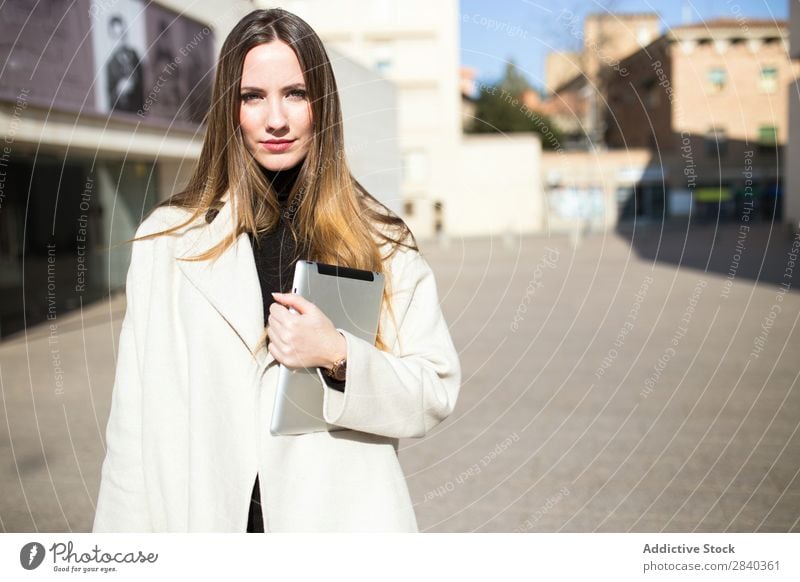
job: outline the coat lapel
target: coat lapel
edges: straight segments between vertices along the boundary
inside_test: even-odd
[[[263,300],[252,248],[248,235],[245,231],[239,235],[235,242],[215,260],[197,261],[178,260],[178,267],[236,333],[245,347],[261,365],[267,364],[274,358],[263,348],[256,352],[256,346],[264,328]],[[235,209],[228,193],[222,197],[224,203],[216,217],[210,224],[203,220],[181,237],[176,245],[176,259],[194,256],[214,247],[235,229]]]

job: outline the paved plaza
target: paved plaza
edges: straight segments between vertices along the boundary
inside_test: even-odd
[[[602,234],[482,238],[420,243],[435,272],[443,308],[461,357],[464,381],[455,413],[423,440],[401,440],[400,455],[422,531],[641,532],[800,531],[800,334],[796,328],[800,314],[800,266],[791,263],[792,236],[783,228],[755,225],[745,232],[734,223],[718,228],[711,224],[694,227],[641,225],[627,231]],[[0,527],[4,531],[89,531],[93,519],[115,363],[115,349],[125,305],[123,295],[60,316],[56,336],[43,324],[0,344],[0,467]]]

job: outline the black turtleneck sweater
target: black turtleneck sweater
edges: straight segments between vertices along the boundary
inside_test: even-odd
[[[298,250],[290,229],[290,222],[292,218],[292,209],[287,203],[290,192],[299,172],[300,164],[292,168],[276,172],[264,170],[265,175],[276,192],[281,209],[281,213],[277,227],[257,238],[251,233],[249,234],[262,291],[265,327],[269,316],[269,308],[274,301],[271,292],[291,292],[295,265],[298,258]]]
[[[303,162],[291,168],[275,172],[268,170],[262,170],[275,191],[281,208],[281,215],[275,228],[257,238],[251,233],[249,234],[261,288],[265,327],[269,317],[269,309],[274,301],[271,292],[290,292],[293,281],[296,262],[304,253],[302,244],[298,247],[292,234],[290,224],[294,217],[293,207],[287,203],[289,196]],[[261,510],[259,480],[256,474],[249,510],[247,532],[264,532],[263,518]],[[326,382],[331,388],[344,392],[345,383],[326,378]]]
[[[269,315],[269,309],[273,302],[272,292],[291,292],[295,264],[298,259],[297,246],[291,233],[289,224],[292,218],[291,209],[287,203],[289,195],[299,172],[301,163],[295,167],[275,172],[265,169],[264,174],[277,194],[281,209],[281,216],[275,228],[257,238],[251,233],[249,234],[262,293],[264,321],[266,327]],[[264,528],[260,500],[259,479],[256,475],[249,508],[247,532],[264,533]]]

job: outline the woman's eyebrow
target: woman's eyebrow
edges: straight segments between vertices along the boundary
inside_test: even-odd
[[[297,89],[301,89],[305,90],[305,84],[301,83],[297,83],[289,85],[282,88],[283,91],[288,91]],[[258,87],[246,86],[242,86],[239,91],[258,92],[264,92],[262,88]]]

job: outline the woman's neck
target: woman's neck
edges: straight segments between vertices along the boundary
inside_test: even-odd
[[[264,168],[263,171],[265,177],[277,194],[279,201],[284,202],[288,199],[290,193],[302,166],[302,161],[292,167],[276,171]]]

